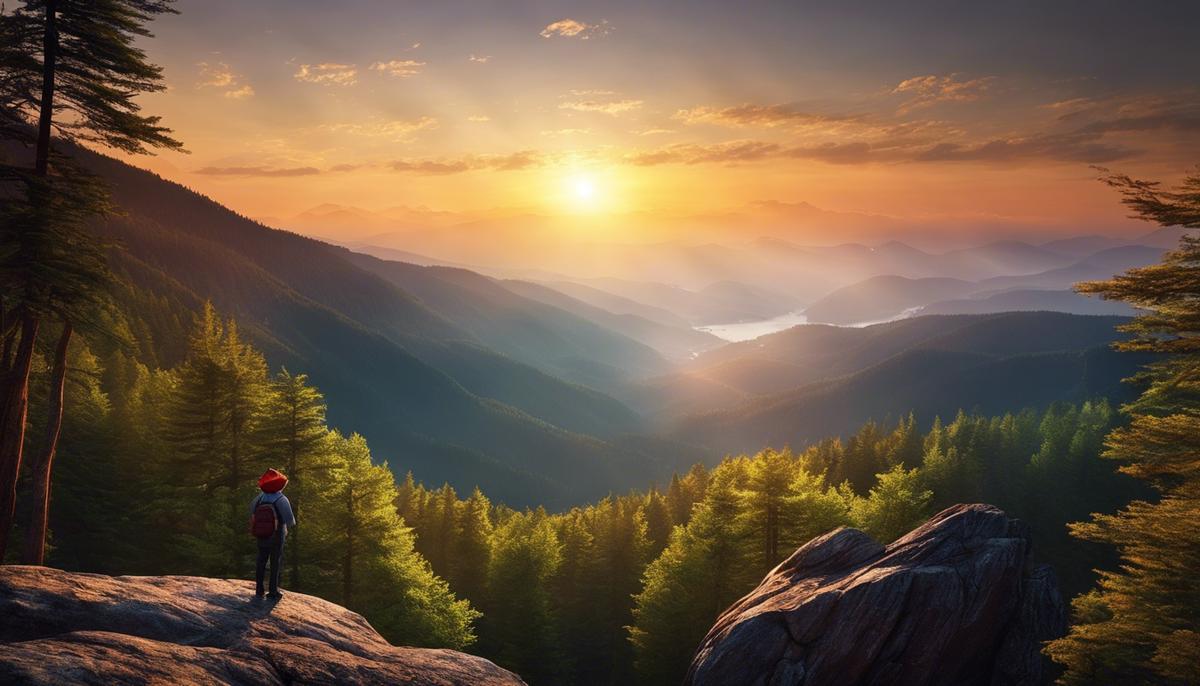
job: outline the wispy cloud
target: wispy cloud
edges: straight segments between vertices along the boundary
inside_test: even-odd
[[[332,63],[322,63],[314,65],[302,63],[294,75],[295,80],[324,85],[350,86],[357,82],[357,69],[355,65]]]
[[[244,83],[241,77],[235,73],[229,65],[223,62],[201,62],[197,65],[200,69],[200,75],[197,84],[197,88],[210,88],[218,90],[225,97],[231,99],[243,99],[254,95],[254,89],[248,84]]]
[[[317,168],[311,167],[276,168],[261,166],[226,167],[215,167],[209,166],[196,170],[196,174],[215,176],[266,177],[292,177],[318,175],[322,172]]]
[[[256,93],[250,85],[246,84],[231,90],[226,90],[223,94],[224,98],[235,99],[244,99],[252,96]]]
[[[531,150],[525,150],[511,153],[486,155],[472,155],[451,159],[406,159],[393,161],[390,166],[394,171],[412,173],[434,175],[442,175],[484,170],[497,171],[516,171],[535,167],[544,163],[545,159],[541,153]]]
[[[775,104],[769,105],[744,104],[730,107],[715,107],[703,106],[678,110],[672,117],[686,124],[696,124],[705,123],[736,127],[756,126],[775,127],[831,123],[852,120],[857,117],[827,115],[810,112],[791,104]]]
[[[585,40],[606,35],[612,31],[606,19],[596,24],[591,24],[573,19],[567,18],[549,24],[539,33],[543,38],[560,37],[576,38]]]
[[[490,121],[490,117],[486,115],[471,115],[466,118],[467,122],[479,123],[486,122]]]
[[[594,132],[588,128],[563,128],[559,129],[543,130],[539,132],[541,136],[553,137],[589,135]]]
[[[419,131],[436,127],[438,122],[434,117],[423,116],[415,119],[377,120],[369,120],[361,122],[353,122],[326,124],[320,126],[320,130],[353,135],[375,137],[386,137],[399,140],[404,139]]]
[[[572,90],[562,97],[567,99],[559,104],[559,108],[583,112],[597,112],[611,115],[615,115],[638,109],[644,104],[642,100],[617,97],[613,91],[605,90]]]
[[[629,163],[640,166],[651,166],[665,164],[683,164],[690,165],[708,163],[721,163],[730,164],[761,160],[779,156],[783,148],[780,144],[751,140],[742,140],[709,145],[691,144],[676,144],[650,151],[635,152],[625,158]]]
[[[469,54],[468,61],[481,64],[489,62],[491,59],[491,55],[483,55]]]
[[[386,73],[392,76],[403,78],[409,77],[420,73],[422,67],[425,66],[425,62],[414,60],[392,60],[385,62],[375,62],[370,67],[371,70]]]
[[[903,113],[945,102],[969,102],[978,100],[987,93],[995,81],[994,77],[982,77],[964,80],[957,73],[946,75],[929,75],[913,77],[902,81],[892,90],[892,94],[903,94],[910,97],[900,106],[899,111]]]

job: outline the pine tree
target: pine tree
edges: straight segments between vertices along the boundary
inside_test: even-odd
[[[561,657],[557,649],[558,619],[550,592],[550,583],[562,562],[562,548],[550,519],[542,509],[535,511],[512,514],[495,529],[488,583],[489,595],[484,610],[487,642],[481,648],[499,664],[520,674],[534,686],[558,683],[561,672]]]
[[[585,651],[583,661],[591,666],[597,683],[628,683],[632,677],[622,668],[631,665],[631,647],[622,630],[632,622],[632,598],[641,588],[641,577],[650,558],[646,523],[638,503],[633,498],[606,498],[592,508],[593,564],[591,590],[593,623],[602,639],[594,644],[595,652]]]
[[[843,473],[839,475],[839,484],[842,479],[849,481],[856,493],[866,493],[875,482],[875,475],[886,468],[886,460],[881,450],[883,438],[878,424],[873,421],[868,421],[846,443],[845,448]]]
[[[266,399],[263,423],[260,427],[262,454],[268,465],[281,466],[289,478],[289,500],[296,517],[303,517],[303,505],[320,479],[326,475],[332,464],[330,452],[326,441],[325,404],[320,392],[308,384],[307,376],[303,374],[294,375],[283,369],[272,379]],[[298,528],[288,538],[288,553],[291,588],[302,590],[301,574],[302,562],[305,556],[303,528]]]
[[[447,583],[435,575],[429,565],[415,550],[413,535],[395,509],[396,491],[394,477],[386,464],[374,465],[366,441],[356,434],[346,438],[336,434],[330,437],[339,463],[327,484],[312,496],[309,517],[296,525],[313,527],[312,546],[329,561],[321,566],[333,571],[327,580],[328,592],[347,607],[370,616],[373,625],[393,644],[463,648],[475,639],[470,625],[478,615],[465,600],[456,600]]]
[[[677,524],[686,524],[690,518],[695,504],[704,498],[709,476],[707,471],[703,465],[695,464],[683,478],[674,474],[667,493],[667,500],[673,522]]]
[[[822,535],[839,527],[852,525],[850,514],[851,507],[856,498],[847,482],[837,486],[826,486],[824,476],[811,474],[799,468],[789,486],[784,506],[786,526],[781,533],[784,557],[813,538]]]
[[[743,501],[740,516],[740,526],[756,541],[748,555],[756,569],[765,569],[777,564],[787,552],[781,544],[784,529],[788,527],[786,504],[798,465],[790,451],[777,451],[768,449],[754,457],[749,463],[745,489],[741,493]]]
[[[62,396],[67,373],[66,360],[74,328],[87,325],[110,280],[102,244],[84,228],[87,219],[109,211],[102,185],[54,148],[51,137],[96,142],[132,153],[143,153],[152,147],[181,149],[156,117],[140,114],[137,95],[162,90],[161,73],[134,44],[136,39],[150,35],[145,26],[154,16],[171,10],[168,0],[24,0],[22,7],[7,15],[0,10],[0,128],[0,140],[34,147],[32,166],[0,164],[0,181],[16,185],[18,197],[7,197],[0,221],[6,228],[0,248],[0,292],[4,293],[0,314],[0,334],[7,352],[18,339],[12,359],[5,355],[0,373],[0,561],[4,558],[15,505],[16,483],[23,458],[30,366],[42,321],[52,317],[60,322],[50,397],[61,399],[50,403],[44,444],[35,464],[34,520],[28,532],[24,557],[28,563],[42,563],[51,471],[63,420]]]
[[[449,571],[447,578],[454,592],[476,604],[485,600],[488,569],[491,557],[491,540],[493,529],[490,517],[491,503],[477,486],[470,497],[457,508],[458,518],[451,546]]]
[[[851,516],[856,525],[881,542],[889,543],[910,531],[929,515],[929,506],[933,493],[922,488],[918,470],[905,470],[900,464],[887,472],[877,475],[877,485],[871,489],[867,498],[857,498],[851,507]]]
[[[1147,367],[1137,378],[1147,386],[1139,398],[1122,409],[1130,415],[1129,425],[1108,434],[1106,457],[1122,462],[1121,471],[1148,482],[1159,495],[1155,502],[1136,500],[1114,515],[1094,515],[1091,521],[1072,525],[1072,533],[1083,539],[1115,546],[1121,557],[1120,571],[1103,571],[1095,590],[1075,600],[1075,623],[1068,637],[1052,642],[1046,651],[1066,668],[1062,683],[1149,683],[1192,684],[1200,682],[1200,534],[1200,386],[1196,374],[1200,355],[1200,239],[1184,234],[1177,249],[1167,254],[1161,264],[1135,269],[1107,281],[1079,284],[1079,291],[1129,303],[1144,310],[1133,322],[1121,328],[1134,336],[1117,344],[1119,350],[1159,352],[1164,356]],[[1197,168],[1176,191],[1163,191],[1157,183],[1138,181],[1122,175],[1108,175],[1103,179],[1123,192],[1125,202],[1138,216],[1165,226],[1200,228],[1200,172]]]
[[[184,530],[180,548],[193,552],[211,574],[229,575],[244,567],[240,553],[245,533],[245,507],[253,493],[247,459],[257,452],[257,425],[267,386],[266,366],[261,354],[242,340],[233,321],[222,323],[210,303],[199,318],[190,346],[189,356],[180,370],[180,381],[169,411],[169,435],[183,458],[182,469],[174,476],[179,497],[172,505]]]
[[[552,596],[556,602],[559,637],[558,645],[572,647],[563,654],[563,668],[569,683],[585,684],[594,671],[585,656],[576,646],[590,646],[596,643],[592,591],[595,572],[594,557],[594,540],[589,523],[590,516],[581,508],[574,508],[566,513],[554,518],[555,531],[562,550],[561,562],[552,581]]]
[[[646,496],[642,505],[643,516],[646,522],[650,556],[655,557],[665,548],[669,541],[669,536],[674,525],[668,499],[654,486]]]
[[[909,470],[920,466],[923,453],[922,437],[917,427],[914,413],[910,413],[907,417],[900,421],[890,438],[888,451],[886,455],[886,463],[889,468],[898,464]]]
[[[725,461],[712,472],[705,495],[687,525],[676,528],[666,549],[646,569],[642,591],[635,598],[634,621],[628,631],[634,648],[636,672],[641,683],[677,683],[682,679],[695,647],[720,613],[757,581],[762,572],[746,564],[743,532],[736,523],[742,500],[738,493],[745,483],[747,467],[744,459]]]

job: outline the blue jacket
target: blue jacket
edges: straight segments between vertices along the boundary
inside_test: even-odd
[[[272,504],[275,508],[279,523],[279,534],[286,537],[287,529],[295,525],[296,521],[290,503],[285,495],[281,492],[275,493],[261,493],[255,497],[250,506],[250,513],[252,517],[259,504]]]

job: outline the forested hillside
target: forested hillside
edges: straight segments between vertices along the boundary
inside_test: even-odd
[[[817,325],[799,326],[749,341],[731,344],[702,354],[672,374],[641,382],[638,408],[668,416],[732,408],[742,403],[765,401],[766,397],[857,374],[887,362],[901,367],[905,363],[891,358],[917,351],[966,352],[997,358],[1086,350],[1107,345],[1121,336],[1115,329],[1122,318],[1077,316],[1051,312],[1015,312],[976,316],[923,316],[860,328]],[[848,417],[850,425],[874,415],[861,416]],[[970,396],[960,401],[968,407],[979,401]],[[978,387],[978,397],[986,399],[988,388]],[[1122,370],[1112,369],[1114,387]]]
[[[284,581],[290,589],[321,595],[364,613],[390,640],[419,645],[465,646],[517,671],[532,684],[662,683],[678,679],[696,642],[713,618],[796,545],[835,526],[854,524],[887,541],[948,502],[990,501],[1033,524],[1041,556],[1054,562],[1069,589],[1084,588],[1107,554],[1069,538],[1063,524],[1093,511],[1107,511],[1141,491],[1097,457],[1104,434],[1119,421],[1104,400],[990,417],[959,412],[925,427],[910,416],[891,425],[867,423],[846,438],[728,458],[711,470],[699,464],[651,488],[564,510],[514,509],[496,502],[482,489],[427,488],[411,476],[399,483],[385,465],[376,464],[364,438],[327,429],[324,398],[303,374],[268,369],[262,356],[242,339],[235,324],[210,309],[192,327],[182,363],[159,371],[140,364],[109,369],[82,344],[73,348],[72,366],[87,372],[71,389],[52,512],[50,562],[60,567],[119,573],[241,574],[250,564],[243,528],[254,475],[265,464],[277,465],[292,477],[288,490],[300,522],[290,539]],[[151,517],[159,521],[152,536],[138,530]],[[46,398],[34,398],[34,416],[39,416]]]
[[[670,471],[659,459],[602,440],[641,428],[635,415],[616,400],[513,359],[501,359],[483,340],[496,344],[495,327],[485,329],[480,322],[495,321],[491,297],[500,293],[520,315],[496,326],[541,342],[536,357],[600,376],[609,383],[623,372],[594,359],[596,348],[581,353],[579,345],[610,347],[622,356],[620,344],[652,365],[661,363],[653,351],[616,333],[595,343],[597,327],[570,314],[518,296],[479,276],[486,294],[443,280],[427,279],[426,289],[441,285],[440,294],[457,305],[445,316],[385,279],[356,267],[344,249],[259,225],[181,187],[107,158],[80,151],[79,156],[112,186],[113,200],[124,214],[107,219],[97,230],[118,243],[114,268],[126,278],[124,310],[141,361],[169,364],[179,362],[181,331],[205,298],[238,319],[247,337],[261,347],[272,364],[305,370],[330,396],[332,424],[368,435],[382,454],[395,456],[424,479],[453,482],[463,488],[487,482],[498,497],[514,504],[567,504]],[[571,337],[536,336],[535,326],[573,326]]]

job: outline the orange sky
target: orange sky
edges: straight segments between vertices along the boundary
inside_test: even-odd
[[[480,3],[343,3],[337,12],[317,2],[240,2],[184,0],[180,15],[159,20],[146,50],[164,67],[170,90],[144,99],[191,151],[134,161],[245,213],[284,226],[313,206],[329,203],[377,212],[398,206],[446,211],[445,222],[534,214],[556,218],[561,226],[585,225],[616,240],[637,239],[657,218],[669,224],[683,217],[721,215],[747,227],[780,220],[777,203],[807,203],[832,211],[874,214],[953,231],[1043,228],[1049,233],[1132,232],[1112,192],[1094,181],[1093,163],[1169,180],[1200,159],[1200,93],[1193,84],[1194,40],[1181,53],[1171,26],[1190,17],[1144,16],[1131,4],[1097,13],[1088,24],[1070,23],[1065,9],[1018,2],[1003,17],[918,3],[909,14],[892,16],[887,3],[856,13],[822,2],[789,6],[697,2],[687,13],[674,5],[514,2],[503,11]],[[813,226],[811,242],[836,241],[828,227]],[[1161,54],[1175,54],[1179,74],[1158,67]],[[1157,43],[1138,42],[1139,31],[1159,30]]]

